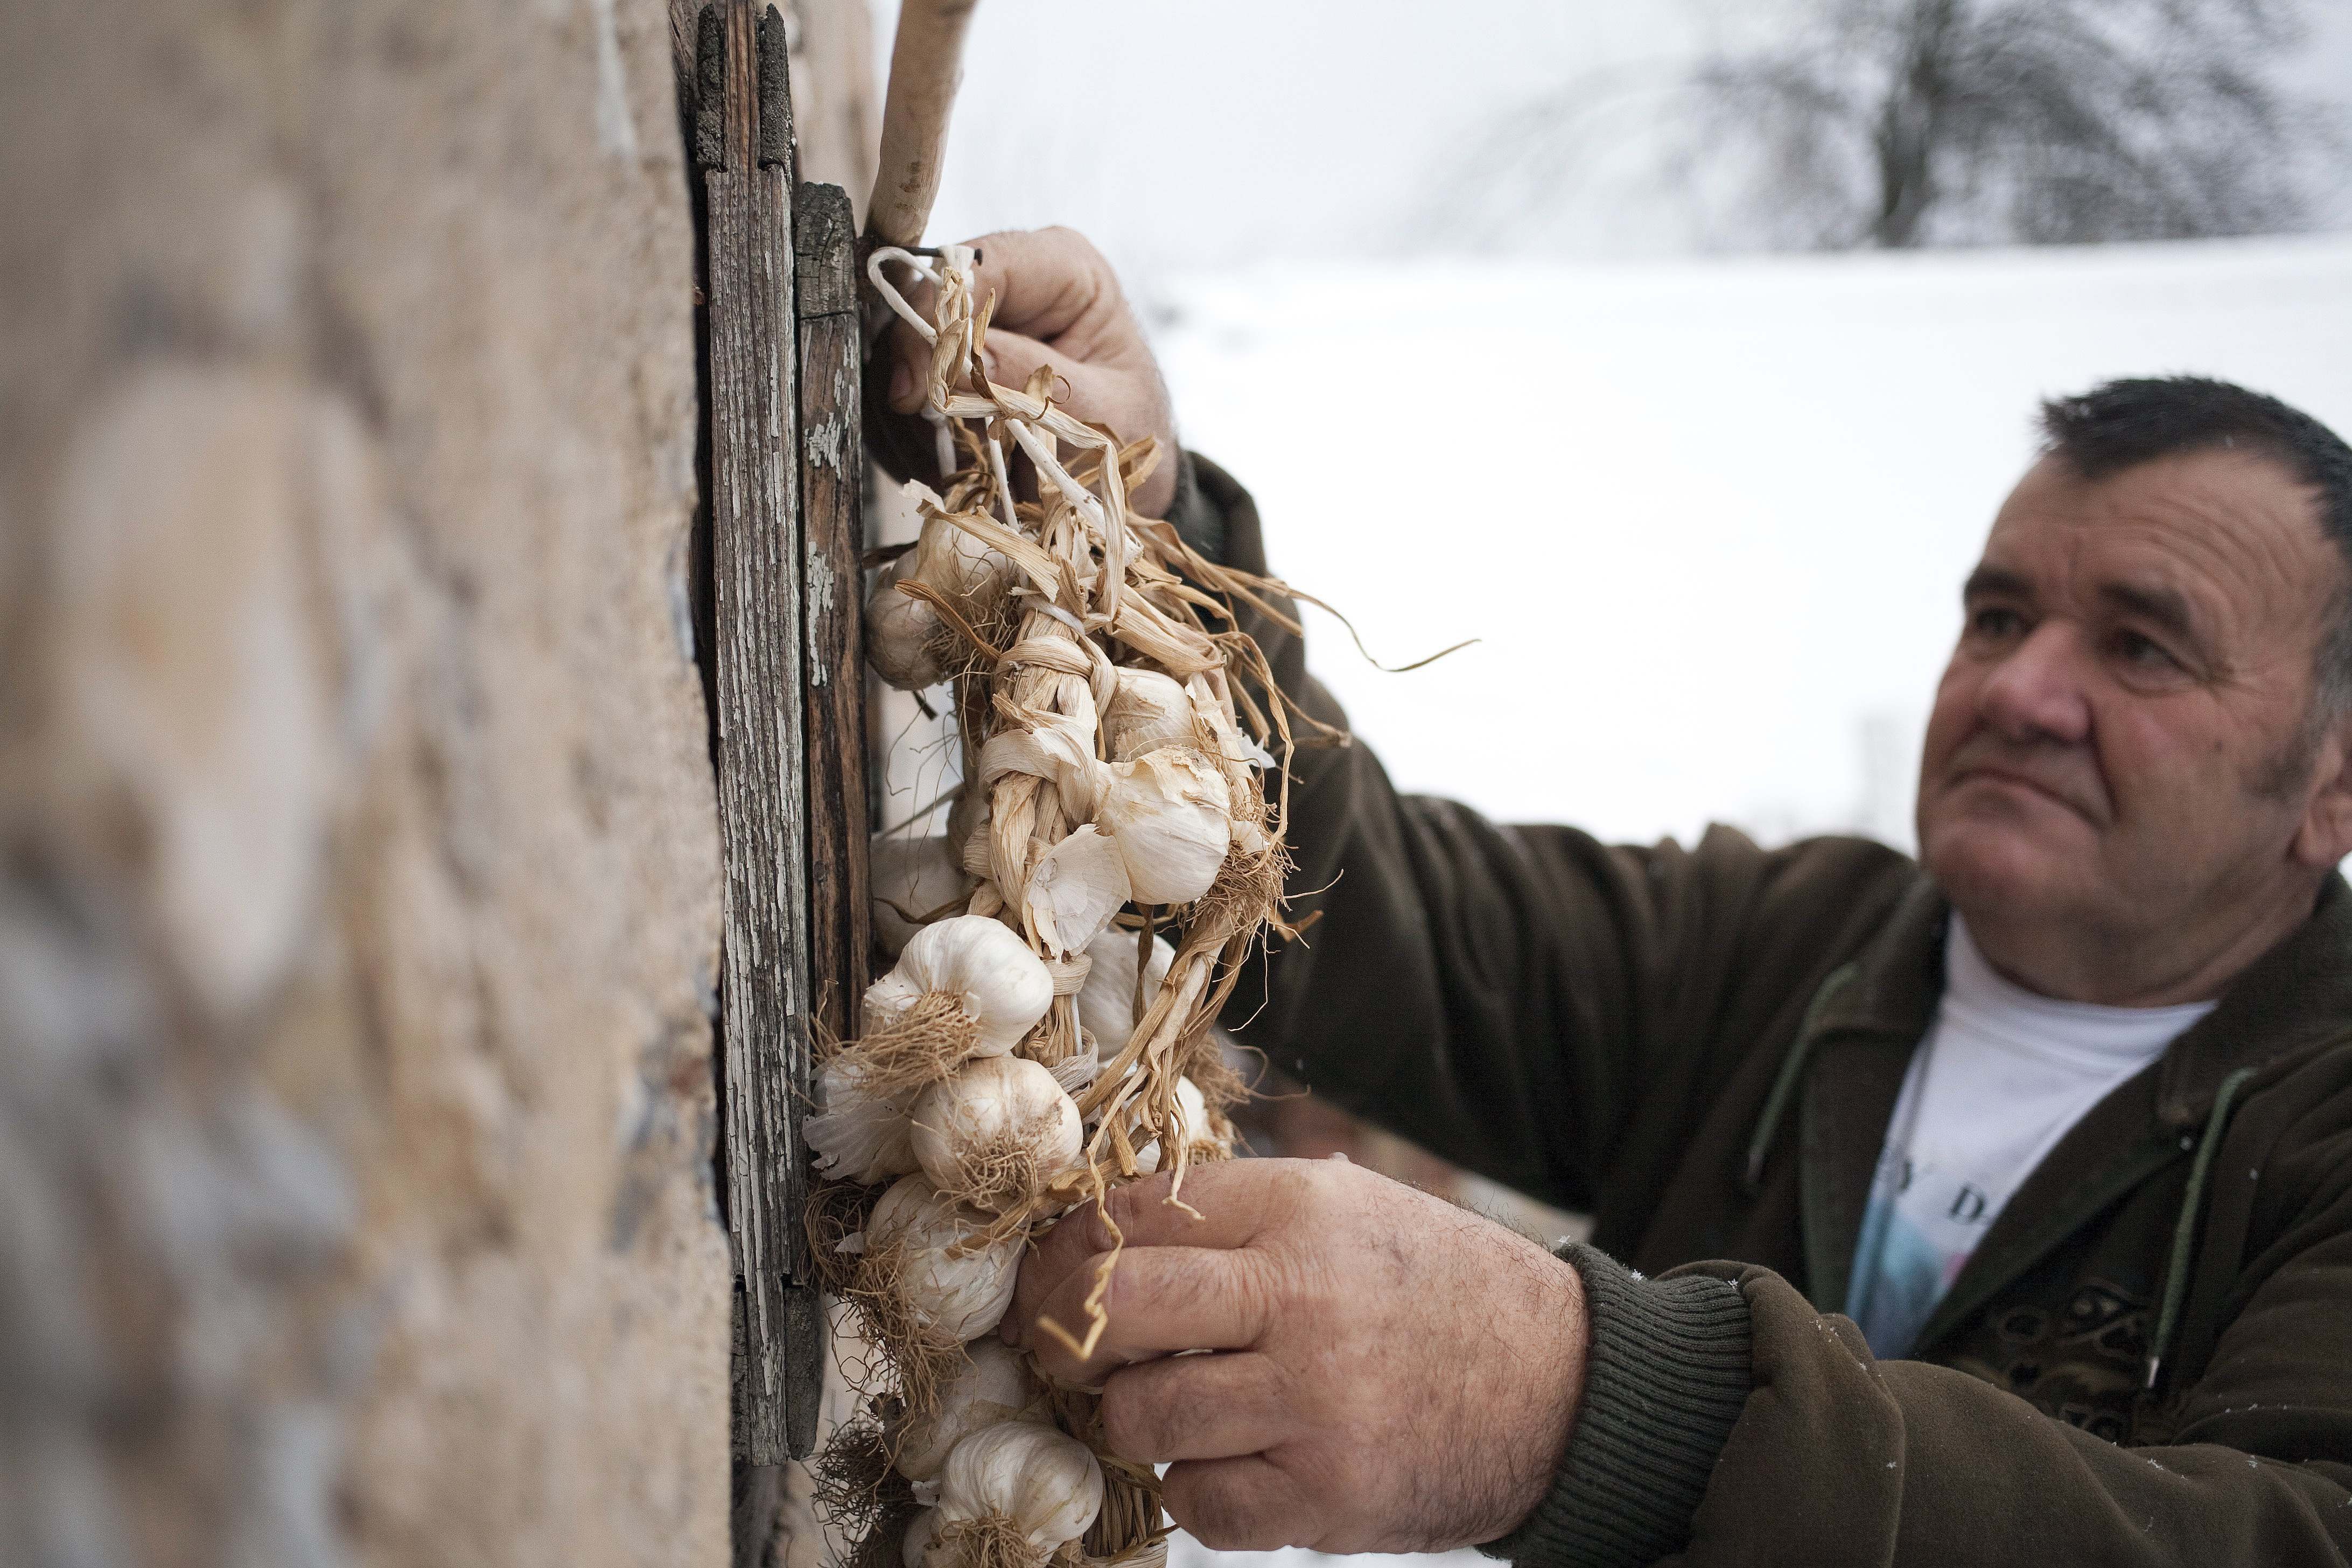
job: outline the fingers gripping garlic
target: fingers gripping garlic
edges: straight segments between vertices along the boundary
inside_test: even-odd
[[[971,889],[971,880],[959,863],[957,849],[948,837],[912,838],[877,835],[870,847],[869,896],[874,934],[886,952],[896,957],[924,922],[924,918],[942,910],[958,907]]]
[[[1108,766],[1096,822],[1114,838],[1128,870],[1133,900],[1145,905],[1191,902],[1208,891],[1232,842],[1229,786],[1218,766],[1196,751],[1170,747]]]
[[[847,1055],[835,1057],[822,1071],[819,1079],[824,1110],[803,1121],[803,1134],[821,1173],[868,1186],[917,1170],[908,1112],[914,1093],[877,1094],[869,1088],[863,1064]]]
[[[909,1480],[920,1482],[937,1479],[954,1447],[966,1436],[999,1422],[1020,1421],[1051,1426],[1051,1417],[1040,1389],[1019,1353],[997,1340],[985,1337],[966,1347],[970,1361],[957,1376],[941,1388],[935,1407],[924,1415],[902,1417],[890,1430],[896,1468]]]
[[[868,1026],[908,1014],[927,997],[944,998],[971,1022],[971,1055],[1000,1055],[1012,1049],[1045,1014],[1053,998],[1053,979],[1042,962],[1016,934],[994,919],[959,915],[926,926],[911,937],[892,972],[870,986],[865,998]]]
[[[968,1342],[997,1326],[1011,1303],[1024,1241],[1019,1231],[992,1242],[986,1237],[994,1216],[938,1191],[925,1177],[908,1174],[891,1186],[877,1205],[867,1224],[865,1254],[867,1266],[893,1270],[906,1305],[924,1326],[950,1340]]]
[[[910,1142],[914,1157],[936,1188],[980,1206],[1000,1212],[1018,1206],[1077,1162],[1081,1141],[1081,1120],[1076,1105],[1046,1067],[1020,1057],[1002,1056],[978,1058],[920,1093],[912,1106]]]
[[[1084,1534],[1101,1509],[1104,1479],[1098,1462],[1085,1444],[1049,1426],[1014,1422],[991,1426],[964,1437],[953,1447],[942,1473],[935,1545],[953,1545],[961,1533],[992,1530],[1026,1542],[1036,1562]]]
[[[1011,560],[937,513],[927,518],[916,546],[883,573],[866,605],[866,649],[868,659],[886,681],[902,689],[918,689],[939,683],[947,674],[946,659],[954,645],[932,603],[901,591],[900,584],[920,584],[955,602],[969,619],[981,603],[1000,590],[1014,571]]]

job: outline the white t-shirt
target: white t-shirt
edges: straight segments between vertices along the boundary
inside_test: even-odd
[[[1906,1357],[1932,1312],[2013,1192],[2081,1117],[2212,1009],[2210,1002],[2152,1008],[2124,1008],[2051,1000],[2018,987],[1992,970],[1955,915],[1946,946],[1946,986],[1936,1020],[1915,1052],[1889,1124],[1859,1238],[1845,1310],[1880,1358]]]

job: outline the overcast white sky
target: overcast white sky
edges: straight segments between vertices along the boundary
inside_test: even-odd
[[[1502,110],[1583,76],[1664,79],[1703,49],[1784,29],[1793,0],[1450,0],[1441,7],[1421,0],[984,0],[973,19],[934,238],[959,237],[992,228],[1066,223],[1088,232],[1149,292],[1161,277],[1261,260],[1393,251],[1435,199],[1467,143]],[[2311,0],[2314,34],[2291,68],[2309,89],[2352,97],[2352,2]],[[1646,216],[1630,208],[1595,216],[1614,237],[1639,246]],[[877,59],[886,63],[896,4],[877,5]]]

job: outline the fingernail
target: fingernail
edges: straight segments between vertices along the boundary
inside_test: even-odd
[[[894,363],[887,398],[895,407],[903,405],[908,399],[913,388],[912,372],[902,359]]]

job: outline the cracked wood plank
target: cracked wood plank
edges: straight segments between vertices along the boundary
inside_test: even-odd
[[[705,184],[718,789],[725,875],[722,1032],[727,1185],[743,1343],[736,1373],[735,1444],[752,1465],[778,1464],[814,1439],[824,1325],[802,1224],[808,1181],[798,1122],[806,1106],[811,995],[804,687],[804,588],[798,525],[800,477],[793,234],[793,169],[782,20],[772,5],[756,18],[749,0],[713,0],[700,18],[696,148]]]

